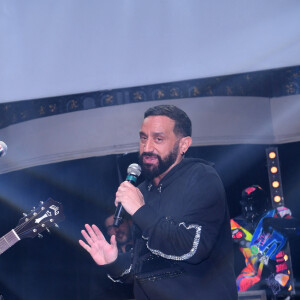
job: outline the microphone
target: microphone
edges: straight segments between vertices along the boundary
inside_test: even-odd
[[[2,141],[0,141],[0,157],[5,156],[7,152],[7,145]]]
[[[132,164],[130,164],[127,170],[127,175],[126,180],[135,186],[137,181],[138,176],[140,176],[141,172],[141,168],[138,164],[134,163]],[[113,226],[118,227],[119,227],[122,221],[122,217],[121,215],[123,208],[123,207],[120,202],[118,205],[116,209],[114,217],[114,221]]]

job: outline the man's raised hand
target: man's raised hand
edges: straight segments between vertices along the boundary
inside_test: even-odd
[[[102,233],[96,225],[89,226],[91,225],[86,224],[85,226],[86,230],[82,230],[81,232],[87,243],[79,239],[79,244],[87,251],[98,265],[103,265],[111,263],[116,260],[118,254],[118,250],[115,236],[113,235],[110,240],[110,243],[108,243]]]

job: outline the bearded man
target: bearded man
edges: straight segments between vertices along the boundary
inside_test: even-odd
[[[112,236],[109,244],[105,239],[97,226],[85,224],[86,230],[81,231],[87,243],[79,241],[80,245],[87,250],[98,265],[104,266],[112,280],[127,282],[134,281],[134,292],[136,300],[153,299],[174,300],[191,299],[228,300],[237,299],[237,291],[233,267],[232,242],[229,217],[223,185],[214,168],[203,160],[183,158],[192,142],[191,133],[191,121],[184,111],[172,105],[160,105],[146,110],[140,132],[140,162],[145,181],[136,188],[129,182],[123,182],[117,190],[115,204],[121,203],[124,209],[131,215],[135,227],[134,234],[134,248],[132,253],[118,254],[115,236]]]

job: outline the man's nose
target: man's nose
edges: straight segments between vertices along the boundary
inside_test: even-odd
[[[152,152],[154,149],[153,141],[150,139],[148,139],[144,144],[144,152]]]
[[[107,229],[108,234],[111,236],[116,234],[116,228],[117,227],[111,226]]]

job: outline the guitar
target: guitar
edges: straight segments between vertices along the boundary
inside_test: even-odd
[[[32,238],[38,235],[41,236],[40,233],[45,230],[49,230],[49,226],[50,227],[54,225],[57,226],[57,222],[64,220],[63,209],[61,203],[54,201],[51,197],[45,202],[41,202],[38,208],[32,210],[30,214],[24,214],[24,217],[20,219],[18,225],[13,229],[2,237],[0,239],[0,255],[12,246],[19,241],[24,238]]]

